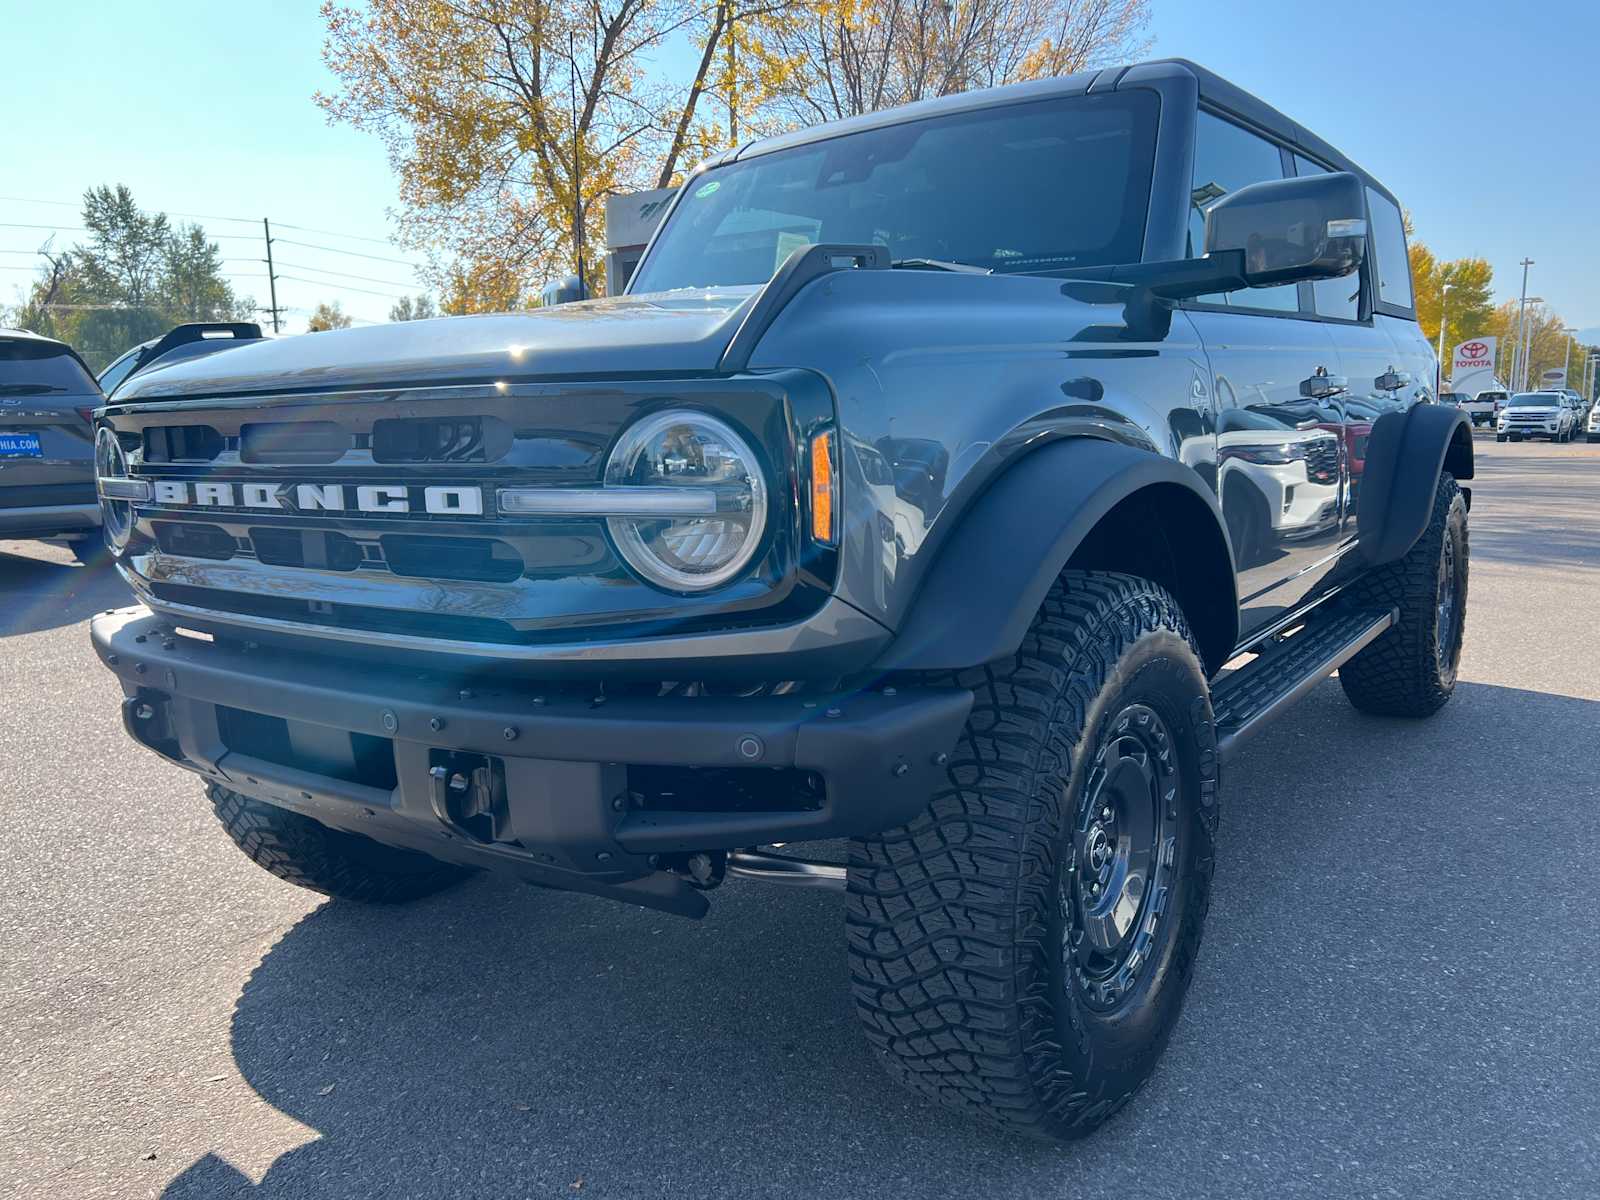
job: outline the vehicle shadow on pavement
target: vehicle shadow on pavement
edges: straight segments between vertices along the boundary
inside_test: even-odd
[[[1118,1192],[1154,1196],[1283,1194],[1264,1180],[1340,1181],[1307,1194],[1443,1194],[1514,1194],[1534,1159],[1552,1179],[1543,1194],[1590,1194],[1592,1163],[1574,1149],[1599,1120],[1600,977],[1577,952],[1600,901],[1600,875],[1581,867],[1600,852],[1591,760],[1572,741],[1600,712],[1596,701],[1468,682],[1428,724],[1359,715],[1331,679],[1253,742],[1230,770],[1220,860],[1205,951],[1179,1030],[1155,1079],[1129,1111],[1091,1140],[1062,1148],[1000,1135],[901,1092],[867,1051],[850,1011],[839,895],[730,882],[703,923],[483,879],[405,909],[326,904],[297,923],[266,954],[245,984],[232,1017],[231,1048],[238,1069],[263,1100],[307,1126],[312,1139],[278,1156],[257,1185],[224,1157],[241,1148],[221,1142],[171,1182],[165,1200],[367,1196],[1012,1196],[1073,1195],[1092,1177]],[[1377,844],[1400,810],[1418,837]],[[1489,985],[1502,975],[1542,987]]]
[[[258,1186],[215,1153],[196,1161],[163,1193],[168,1200],[223,1197],[662,1195],[810,1194],[811,1156],[861,1155],[898,1175],[920,1141],[943,1151],[970,1143],[969,1161],[1004,1160],[1017,1167],[1061,1149],[999,1136],[924,1104],[893,1085],[865,1046],[850,1010],[843,940],[843,899],[838,895],[735,882],[720,890],[712,916],[700,923],[580,897],[481,879],[411,908],[382,910],[330,903],[305,918],[271,949],[243,988],[232,1022],[232,1050],[241,1073],[264,1099],[321,1135],[277,1158]]]
[[[40,546],[38,555],[11,553],[0,549],[0,637],[32,633],[82,622],[99,612],[131,603],[131,592],[107,561],[102,560],[91,566],[78,565],[65,548]]]

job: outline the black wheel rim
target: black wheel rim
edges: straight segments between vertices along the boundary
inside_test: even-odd
[[[1437,660],[1441,667],[1447,669],[1452,665],[1455,649],[1457,623],[1459,619],[1459,582],[1455,541],[1446,528],[1440,560],[1437,590],[1435,642]]]
[[[1170,895],[1175,871],[1180,779],[1173,740],[1162,717],[1147,705],[1133,704],[1123,708],[1107,726],[1096,751],[1070,831],[1070,843],[1059,882],[1063,977],[1085,1005],[1103,1011],[1114,1009],[1132,992],[1151,960]]]

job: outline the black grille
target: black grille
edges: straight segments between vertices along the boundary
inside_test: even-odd
[[[250,529],[250,537],[258,560],[269,565],[352,571],[363,563],[364,555],[361,544],[337,532],[286,528],[258,528]]]
[[[494,582],[508,582],[521,576],[524,569],[523,559],[509,544],[498,540],[482,538],[433,537],[423,535],[384,535],[379,540],[390,569],[396,574],[411,577]]]
[[[1321,483],[1337,481],[1339,468],[1339,445],[1335,437],[1314,441],[1308,448],[1307,459],[1307,471],[1309,479]]]
[[[208,610],[221,614],[234,613],[327,627],[513,645],[525,641],[509,623],[494,619],[318,602],[279,596],[264,596],[183,585],[155,583],[150,588],[157,599]]]
[[[157,543],[163,552],[174,555],[225,561],[236,553],[235,539],[220,527],[198,523],[154,522],[153,529]]]
[[[212,461],[220,455],[225,447],[225,440],[213,427],[201,425],[151,427],[144,430],[143,449],[144,463],[195,462]]]
[[[487,463],[504,457],[513,442],[512,430],[505,422],[493,417],[470,416],[458,418],[411,419],[384,419],[374,423],[371,436],[372,459],[378,463]]]
[[[240,427],[239,450],[241,461],[254,464],[332,463],[342,457],[353,446],[353,437],[348,431],[331,422],[301,422],[297,423],[261,423],[245,424]]]

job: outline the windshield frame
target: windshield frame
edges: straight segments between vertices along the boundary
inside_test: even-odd
[[[1138,196],[1143,202],[1125,216],[1104,247],[1112,249],[1120,238],[1132,243],[1110,263],[1084,262],[1095,248],[1082,248],[1068,261],[1044,267],[1003,270],[961,260],[948,260],[948,268],[981,274],[1039,276],[1070,274],[1088,268],[1145,261],[1158,211],[1162,146],[1168,133],[1165,113],[1172,100],[1161,87],[1132,87],[1093,95],[1081,90],[1009,98],[1002,102],[939,108],[926,113],[890,121],[853,119],[835,123],[838,129],[823,136],[774,138],[770,149],[749,147],[717,157],[690,174],[676,194],[649,241],[622,295],[662,295],[686,291],[722,292],[758,290],[772,281],[780,261],[763,281],[749,282],[675,283],[665,288],[649,282],[653,264],[660,262],[663,249],[685,221],[685,199],[710,183],[722,184],[730,174],[769,163],[778,156],[809,155],[845,139],[874,137],[912,125],[1000,121],[1008,114],[1041,107],[1064,108],[1122,102],[1132,111],[1130,128],[1134,141],[1125,196]],[[896,258],[896,263],[944,265],[940,259],[909,253]],[[1042,257],[1037,251],[1023,257]],[[1078,248],[1062,246],[1057,252]]]

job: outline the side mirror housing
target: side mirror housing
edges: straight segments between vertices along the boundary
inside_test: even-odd
[[[588,298],[587,289],[581,284],[576,275],[571,275],[559,281],[548,284],[541,290],[541,304],[547,307],[581,301]]]
[[[1262,287],[1347,276],[1359,268],[1364,258],[1367,236],[1365,200],[1362,183],[1354,174],[1341,172],[1258,183],[1243,187],[1219,199],[1206,210],[1205,250],[1208,257],[1243,253],[1243,277],[1247,286]]]

